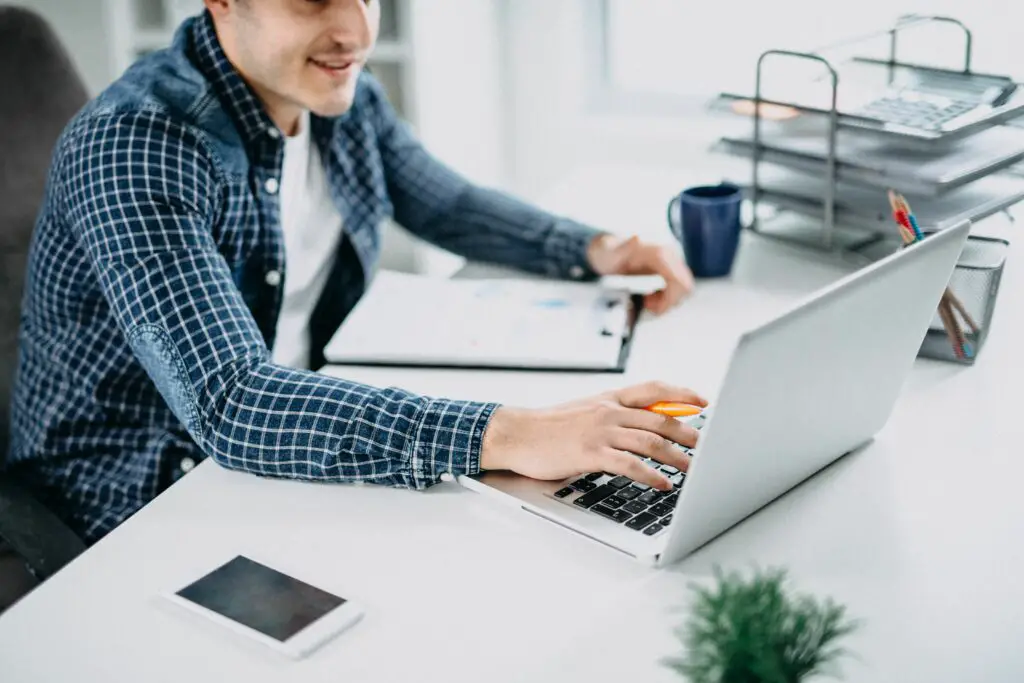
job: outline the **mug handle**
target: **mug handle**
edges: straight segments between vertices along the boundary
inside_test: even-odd
[[[679,232],[679,228],[677,222],[674,217],[674,212],[680,201],[680,197],[676,194],[669,203],[667,209],[667,222],[673,234],[677,234]]]

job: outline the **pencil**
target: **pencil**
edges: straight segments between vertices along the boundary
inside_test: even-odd
[[[906,213],[911,228],[915,236],[918,240],[923,239],[923,234],[920,229],[912,210],[908,202],[902,194],[897,194],[896,198],[901,207]]]
[[[959,346],[963,353],[963,357],[969,358],[973,357],[973,348],[963,327],[956,320],[956,316],[954,311],[955,305],[951,302],[955,297],[950,293],[948,297],[948,309],[950,315],[956,323],[955,327],[955,331],[958,336]]]
[[[940,303],[938,311],[946,332],[954,351],[954,355],[958,358],[963,358],[964,354],[960,339],[960,335],[955,331],[958,326],[953,318],[948,302],[944,297]]]
[[[980,331],[980,327],[970,315],[959,298],[957,297],[947,288],[947,292],[949,296],[950,301],[953,306],[960,314],[971,329],[973,333],[978,334]]]
[[[947,286],[944,292],[938,308],[939,315],[957,358],[973,356],[973,352],[956,317],[954,310],[960,313],[974,332],[979,332],[975,321],[970,317],[962,303]],[[901,237],[906,245],[922,240],[924,236],[912,212],[910,205],[902,195],[890,189],[887,194]]]
[[[954,324],[954,331],[959,338],[964,352],[968,353],[970,347],[954,313],[958,311],[967,324],[976,335],[981,329],[970,315],[960,299],[958,298],[948,286],[943,294],[950,312],[950,318]],[[902,194],[895,194],[896,202],[906,211],[906,216],[917,239],[923,239],[923,234],[908,202]]]
[[[895,213],[900,210],[900,207],[896,197],[896,194],[894,190],[890,189],[888,192],[888,197],[892,211]]]

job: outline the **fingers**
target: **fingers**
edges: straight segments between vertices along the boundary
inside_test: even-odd
[[[609,240],[595,240],[597,252],[590,261],[601,274],[640,275],[660,275],[666,282],[665,288],[645,297],[645,307],[654,313],[660,315],[677,304],[692,291],[694,284],[692,273],[675,250],[662,245],[644,243],[636,235],[609,247]]]
[[[671,490],[672,486],[670,481],[661,473],[646,465],[635,455],[622,451],[608,450],[602,467],[604,471],[625,476],[634,481],[646,484],[659,490],[666,491]]]
[[[676,447],[672,442],[652,432],[634,429],[622,429],[617,432],[612,443],[615,448],[638,455],[648,457],[661,463],[673,466],[683,471],[687,471],[690,463],[690,458]]]
[[[664,278],[666,285],[664,289],[649,295],[645,299],[645,306],[656,314],[661,314],[672,308],[692,292],[694,283],[692,273],[678,256],[663,248],[658,248],[652,258],[651,269],[657,274]]]
[[[645,297],[645,308],[656,314],[662,314],[677,304],[692,292],[694,284],[692,273],[679,255],[669,248],[659,245],[643,244],[634,239],[630,241],[631,250],[628,258],[620,270],[623,274],[644,275],[653,274],[660,275],[666,282],[665,288]]]
[[[659,401],[672,401],[688,403],[706,408],[708,402],[691,389],[656,381],[624,388],[613,393],[614,397],[621,405],[631,408],[643,408]]]
[[[631,410],[623,414],[622,426],[629,428],[643,431],[678,444],[692,448],[696,446],[699,435],[699,431],[675,418],[661,415],[643,410]]]

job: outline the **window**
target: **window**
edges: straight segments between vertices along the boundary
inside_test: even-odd
[[[867,35],[889,26],[898,16],[911,13],[953,16],[966,24],[974,35],[973,64],[974,70],[1013,75],[1024,71],[1024,41],[1020,40],[1020,27],[1024,21],[1024,5],[997,0],[849,0],[840,3],[817,0],[781,0],[741,3],[680,0],[604,0],[602,4],[603,49],[604,78],[603,89],[617,95],[659,94],[705,99],[726,88],[752,92],[757,58],[766,49],[814,50],[853,37]],[[947,24],[934,24],[900,33],[898,59],[956,68],[963,64],[963,40],[958,28]],[[887,57],[888,41],[884,35],[856,45],[859,56]],[[784,65],[765,67],[765,75]]]

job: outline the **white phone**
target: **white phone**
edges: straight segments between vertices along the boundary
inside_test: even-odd
[[[246,557],[239,555],[185,587],[164,597],[191,611],[198,613],[232,630],[262,643],[294,659],[302,658],[359,621],[363,614],[363,610],[351,601],[318,588]]]

